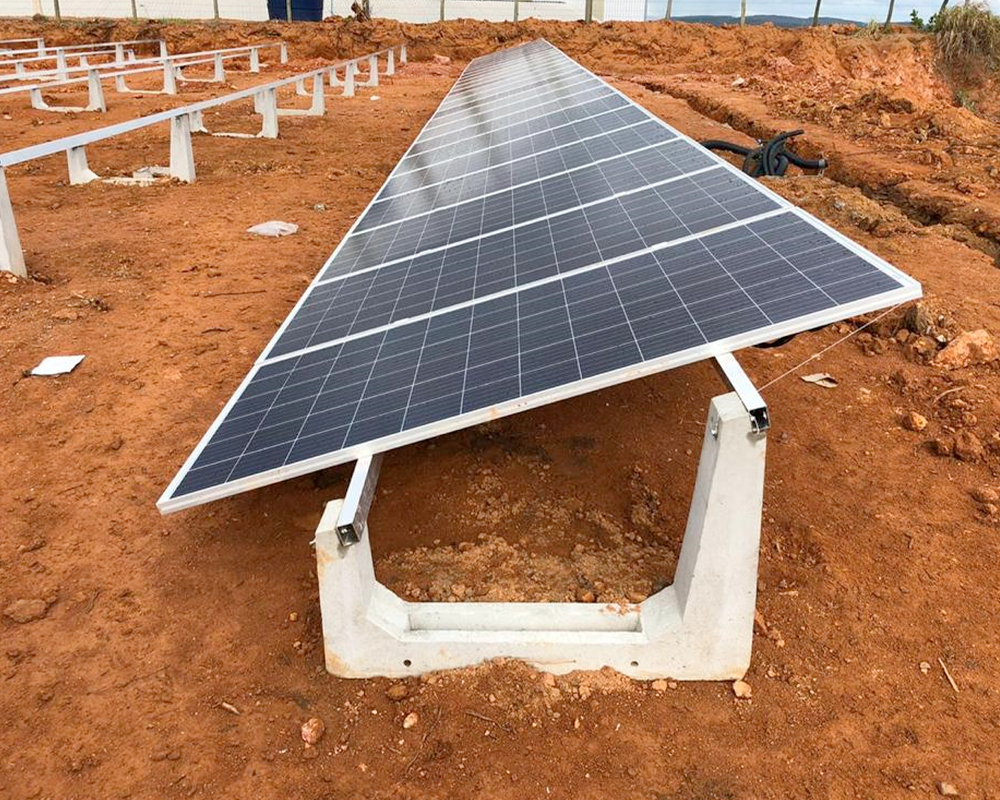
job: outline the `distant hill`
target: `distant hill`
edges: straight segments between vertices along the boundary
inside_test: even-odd
[[[811,25],[812,21],[811,17],[805,18],[780,15],[748,15],[746,19],[748,25],[758,25],[770,23],[777,27],[789,28],[804,27]],[[715,25],[734,24],[739,24],[739,17],[733,16],[694,15],[695,16],[676,16],[672,18],[677,21]],[[820,16],[819,25],[857,24],[862,25],[866,24],[855,20],[851,20]]]

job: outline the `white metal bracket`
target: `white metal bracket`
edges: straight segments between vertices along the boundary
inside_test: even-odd
[[[363,498],[375,495],[372,465],[358,465],[346,499],[328,502],[315,539],[326,666],[329,672],[342,677],[404,676],[467,666],[498,657],[521,659],[546,672],[561,673],[610,667],[637,679],[721,680],[741,677],[749,665],[755,602],[767,434],[754,423],[742,398],[735,391],[711,400],[689,517],[673,584],[637,604],[533,603],[429,603],[404,601],[376,580]]]

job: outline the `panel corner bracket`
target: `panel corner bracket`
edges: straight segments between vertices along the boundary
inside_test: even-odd
[[[726,384],[736,393],[750,417],[753,433],[760,435],[765,434],[771,425],[767,404],[754,384],[732,353],[726,353],[714,356],[715,366]]]

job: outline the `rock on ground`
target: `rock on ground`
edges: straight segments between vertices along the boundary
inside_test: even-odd
[[[994,339],[986,330],[981,329],[975,331],[962,333],[953,340],[934,357],[934,364],[948,369],[954,369],[991,362],[1000,358],[1000,352]]]
[[[48,608],[48,604],[45,600],[38,598],[32,599],[20,599],[13,602],[4,609],[4,616],[7,617],[17,623],[25,623],[40,619],[46,615]]]

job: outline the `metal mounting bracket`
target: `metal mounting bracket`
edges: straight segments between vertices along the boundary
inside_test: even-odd
[[[364,456],[358,459],[336,522],[336,532],[341,544],[346,547],[356,544],[360,541],[367,527],[367,518],[376,490],[383,454],[379,453],[369,456]]]
[[[714,361],[721,376],[726,383],[737,395],[750,416],[752,429],[757,434],[764,434],[771,426],[767,404],[751,380],[746,374],[737,360],[731,353],[725,353],[714,357]]]

